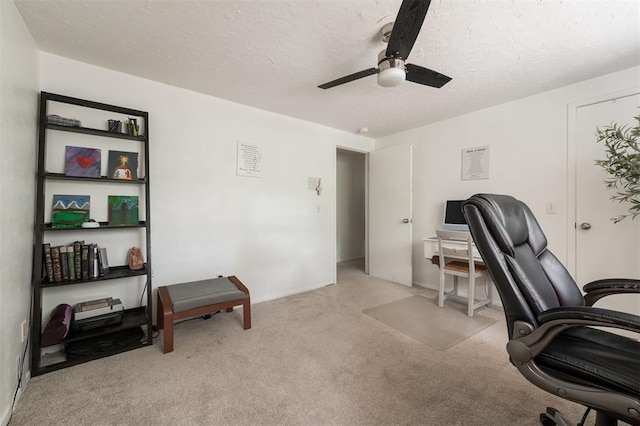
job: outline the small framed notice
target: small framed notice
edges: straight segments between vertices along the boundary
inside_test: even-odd
[[[486,145],[475,147],[462,149],[462,164],[461,179],[464,180],[489,179],[489,159],[490,147]]]
[[[262,177],[262,151],[260,146],[256,144],[239,141],[237,143],[237,175],[239,176]]]

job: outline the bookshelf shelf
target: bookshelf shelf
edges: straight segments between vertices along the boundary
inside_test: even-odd
[[[124,310],[122,323],[102,327],[95,329],[84,331],[70,331],[68,335],[63,339],[62,343],[70,343],[119,331],[137,327],[145,325],[146,321],[146,311],[145,307],[136,307],[136,308]]]
[[[145,339],[139,343],[132,344],[109,351],[103,352],[99,352],[93,355],[84,357],[82,359],[70,360],[66,360],[64,353],[58,353],[58,357],[61,358],[52,363],[45,357],[39,369],[39,375],[47,373],[80,364],[90,361],[111,356],[120,353],[135,349],[141,348],[152,344]]]
[[[139,221],[139,224],[115,225],[111,225],[107,222],[98,222],[101,226],[94,228],[84,228],[80,227],[70,228],[54,228],[51,223],[45,223],[41,224],[41,231],[66,232],[77,231],[88,232],[86,231],[93,232],[103,230],[129,229],[134,228],[142,228],[146,227],[146,221]]]
[[[64,174],[60,173],[53,173],[45,172],[42,176],[46,179],[84,182],[101,183],[130,184],[128,185],[135,184],[142,185],[146,184],[146,179],[142,178],[142,179],[131,180],[113,179],[102,176],[98,178],[88,177],[82,177],[68,176]]]
[[[48,129],[68,132],[79,133],[112,138],[124,139],[137,141],[141,142],[145,142],[144,136],[133,136],[123,133],[111,132],[104,130],[81,127],[77,127],[58,125],[49,123],[45,123],[44,127]]]
[[[152,296],[149,168],[149,121],[148,112],[45,92],[40,92],[40,99],[36,186],[36,201],[34,227],[33,290],[33,308],[31,322],[31,375],[35,376],[152,344],[152,319],[151,314]],[[46,206],[51,206],[54,194],[70,194],[75,184],[80,192],[94,198],[106,193],[111,194],[111,188],[102,184],[115,184],[118,192],[137,197],[141,214],[138,223],[111,226],[108,221],[98,222],[100,226],[95,228],[60,228],[45,220]],[[95,299],[96,289],[127,301],[121,322],[84,331],[69,331],[65,338],[53,345],[41,346],[41,337],[49,318],[49,313],[57,302],[73,305],[77,302]],[[69,132],[85,135],[83,143],[101,150],[122,146],[122,152],[136,152],[136,167],[140,167],[140,173],[133,173],[134,180],[112,179],[102,168],[100,177],[68,176],[59,170],[60,166],[52,153],[64,148]],[[47,118],[50,114],[73,109],[82,118],[111,120],[115,117],[140,120],[139,135],[132,135],[87,127],[73,127],[50,123]],[[97,261],[85,270],[84,247],[109,247],[109,256],[125,254],[131,246],[126,241],[132,241],[146,252],[146,266],[139,270],[131,270],[128,265],[110,266],[107,271]],[[109,350],[71,356],[69,344],[84,346],[95,338],[112,340],[115,344]],[[54,266],[64,268],[63,257],[67,259],[66,276],[54,273]],[[61,237],[69,236],[76,242],[60,246]],[[92,202],[90,214],[107,217],[107,210],[95,212]],[[141,286],[147,299],[139,299]],[[134,339],[122,336],[133,333]],[[59,253],[57,262],[51,258]],[[58,135],[48,140],[52,132]],[[136,278],[132,280],[116,282],[128,278]],[[65,125],[67,120],[57,120]],[[142,160],[138,165],[137,156]]]
[[[42,288],[57,287],[69,285],[89,283],[131,277],[146,275],[148,272],[146,267],[140,270],[132,270],[127,266],[122,266],[110,267],[108,272],[104,275],[89,279],[79,279],[60,282],[53,282],[43,281],[41,285]]]

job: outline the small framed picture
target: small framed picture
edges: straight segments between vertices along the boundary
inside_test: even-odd
[[[108,177],[112,179],[133,180],[138,179],[137,167],[138,169],[138,153],[134,152],[116,151],[109,150],[108,159]]]
[[[88,148],[71,146],[66,146],[65,151],[65,175],[67,176],[100,178],[101,170],[101,149]]]
[[[139,196],[128,196],[108,195],[108,222],[110,226],[119,225],[137,225],[139,222]]]
[[[90,195],[57,195],[53,195],[52,216],[52,228],[72,228],[81,227],[83,223],[89,221],[90,217]]]

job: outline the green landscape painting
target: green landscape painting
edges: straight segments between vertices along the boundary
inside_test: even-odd
[[[139,196],[124,196],[108,195],[108,220],[109,226],[130,225],[137,225],[139,222],[138,199],[139,201]]]
[[[52,224],[52,228],[72,228],[81,227],[83,223],[89,221],[90,217],[90,195],[53,195]]]

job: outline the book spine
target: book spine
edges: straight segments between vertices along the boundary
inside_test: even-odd
[[[44,243],[43,245],[43,249],[45,262],[45,266],[48,282],[54,282],[54,278],[53,265],[51,253],[51,247],[50,243]]]
[[[109,267],[107,253],[107,249],[104,247],[99,247],[98,250],[98,256],[99,262],[98,260],[99,274],[101,276],[105,276],[106,272],[107,274],[109,270]]]
[[[75,267],[75,273],[76,277],[78,280],[82,279],[82,275],[81,254],[81,243],[80,241],[76,241],[75,243],[74,241],[74,253],[75,257],[74,261]]]
[[[93,244],[91,244],[87,246],[88,254],[88,279],[90,279],[95,278],[94,273],[95,253]]]
[[[68,256],[67,253],[67,247],[65,246],[61,246],[59,247],[60,255],[60,259],[62,276],[62,280],[64,281],[68,281],[69,279]]]
[[[58,246],[51,247],[52,265],[54,281],[57,283],[62,282],[62,274],[60,256],[60,251]]]
[[[68,266],[69,270],[69,279],[73,281],[77,280],[76,279],[75,268],[75,257],[74,248],[72,245],[67,247]]]
[[[90,248],[86,245],[82,245],[81,249],[82,251],[81,255],[82,271],[82,279],[84,280],[88,280],[89,278],[88,248]]]
[[[98,250],[98,246],[95,244],[92,245],[93,255],[93,278],[95,278],[99,276],[99,265]]]

